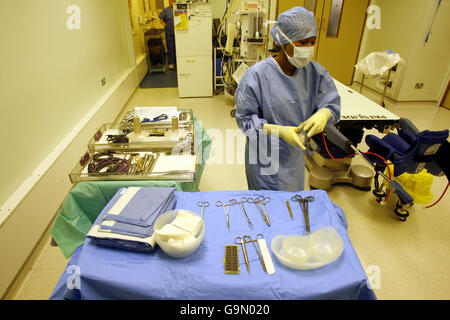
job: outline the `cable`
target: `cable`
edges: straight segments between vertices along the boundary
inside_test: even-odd
[[[430,208],[437,204],[442,198],[446,192],[450,184],[450,182],[449,182],[446,187],[444,191],[437,201],[431,205],[424,207],[426,208]]]
[[[221,28],[223,23],[227,18],[229,14],[233,11],[233,9],[237,2],[237,0],[235,0],[232,6],[228,11],[224,17],[219,25],[217,33],[218,42],[221,49],[222,49],[223,53],[225,53],[225,49],[222,45],[221,42],[220,33],[222,28]]]
[[[129,163],[126,159],[115,157],[114,158],[113,153],[109,152],[101,152],[103,153],[98,153],[93,156],[92,162],[89,163],[88,168],[88,173],[119,174],[123,174],[128,172]],[[106,168],[106,171],[101,171]]]
[[[328,148],[325,137],[324,131],[322,131],[322,135],[325,147],[328,154],[333,160],[338,161],[342,161],[348,158],[355,156],[357,154],[352,154],[347,156],[343,158],[334,158],[331,154]]]
[[[352,154],[347,156],[343,158],[334,158],[331,154],[328,148],[325,137],[325,132],[323,129],[322,134],[323,140],[326,150],[328,154],[333,160],[338,161],[342,161],[348,158],[355,156],[357,154]],[[367,154],[374,155],[382,159],[384,162],[388,170],[389,180],[391,180],[391,173],[389,165],[386,159],[379,155],[375,153],[370,152],[366,152],[363,154]],[[384,201],[385,203],[389,197],[390,193],[391,190],[389,189],[388,193]]]
[[[230,55],[229,57],[223,57],[221,63],[220,73],[223,78],[222,79],[223,84],[228,88],[232,88],[233,86],[233,81],[232,76],[234,68],[233,66],[234,64],[233,59]]]

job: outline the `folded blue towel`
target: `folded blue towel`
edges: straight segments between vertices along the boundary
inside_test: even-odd
[[[100,224],[100,231],[105,231],[107,230],[115,233],[144,238],[153,235],[154,223],[161,214],[171,210],[175,207],[176,197],[172,194],[170,198],[160,209],[160,211],[152,215],[147,221],[149,225],[145,227],[129,223],[121,222],[116,221],[112,226]],[[106,219],[106,215],[104,219]]]
[[[153,187],[143,187],[136,189],[137,191],[121,211],[117,214],[106,213],[103,219],[106,220],[112,220],[138,226],[147,227],[151,226],[155,218],[154,217],[165,211],[167,207],[167,203],[174,194],[175,188]],[[120,197],[116,202],[120,201]]]
[[[114,248],[131,251],[138,252],[148,252],[153,250],[153,246],[151,244],[139,241],[125,240],[110,238],[97,238],[89,237],[97,244],[103,246]]]
[[[141,252],[147,252],[153,250],[154,242],[152,237],[155,220],[162,214],[173,209],[176,203],[175,188],[142,187],[138,189],[129,187],[131,188],[121,188],[105,207],[97,218],[87,236],[99,245],[132,251]],[[123,235],[133,237],[124,239]],[[111,210],[119,214],[110,214]],[[105,220],[113,220],[113,223],[107,221]]]

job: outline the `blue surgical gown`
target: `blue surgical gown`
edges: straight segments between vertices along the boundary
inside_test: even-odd
[[[175,46],[174,23],[174,18],[172,9],[169,7],[167,7],[163,9],[163,11],[159,14],[159,18],[163,20],[166,23],[165,32],[166,43],[168,52],[168,63],[171,64],[175,64],[176,62],[176,50]]]
[[[332,116],[327,124],[335,124],[340,118],[340,98],[333,80],[325,68],[315,61],[311,61],[306,67],[297,69],[291,77],[285,74],[272,56],[250,67],[240,81],[235,95],[236,103],[236,120],[239,127],[247,137],[245,154],[247,183],[250,190],[271,190],[298,191],[304,189],[304,151],[299,147],[292,146],[276,136],[267,136],[262,131],[264,123],[286,126],[297,126],[321,108],[330,108]]]

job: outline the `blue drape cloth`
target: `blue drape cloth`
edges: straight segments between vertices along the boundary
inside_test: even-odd
[[[196,205],[198,201],[207,201],[211,204],[204,211],[205,231],[204,238],[198,249],[190,256],[182,259],[175,259],[168,256],[158,247],[148,253],[132,252],[99,246],[87,238],[84,244],[76,249],[67,267],[53,293],[50,299],[166,299],[207,300],[312,299],[376,299],[374,292],[368,285],[368,279],[347,234],[347,222],[344,212],[331,201],[325,191],[321,190],[299,192],[259,191],[175,192],[177,200],[175,209],[185,209],[200,213],[202,209]],[[345,249],[341,256],[334,262],[326,266],[312,270],[295,270],[281,264],[271,250],[271,241],[277,235],[305,234],[305,224],[302,212],[297,203],[290,202],[294,217],[292,221],[285,203],[295,194],[315,196],[315,200],[309,204],[311,233],[323,226],[333,226],[344,240]],[[247,234],[255,238],[257,233],[262,233],[267,243],[276,271],[272,276],[264,272],[259,261],[258,256],[252,245],[248,244],[247,248],[250,264],[250,274],[247,273],[241,248],[239,252],[240,275],[224,275],[224,246],[234,244],[234,237]],[[246,203],[245,209],[254,226],[254,230],[250,230],[245,217],[238,206],[229,207],[230,221],[230,231],[228,231],[223,208],[214,206],[217,200],[226,201],[243,197],[254,197],[259,194],[272,198],[267,205],[271,227],[267,226],[255,205]],[[73,272],[74,265],[79,272],[79,276]],[[74,281],[74,275],[79,277],[79,281]]]
[[[166,209],[168,204],[172,199],[175,188],[154,187],[135,187],[139,188],[131,200],[118,215],[105,213],[104,219],[111,220],[144,227],[152,225],[155,215]],[[109,211],[115,203],[110,202],[108,206]],[[117,195],[120,198],[120,192],[125,189],[120,189]]]
[[[93,225],[99,226],[99,231],[106,231],[107,233],[102,232],[102,237],[94,236],[88,234],[88,237],[98,244],[122,249],[142,252],[152,250],[153,246],[138,239],[134,241],[119,239],[115,234],[131,236],[141,238],[149,238],[153,233],[154,223],[159,216],[164,213],[173,209],[176,202],[176,198],[174,194],[175,188],[143,187],[138,187],[137,190],[118,214],[111,214],[111,209],[117,205],[117,203],[127,197],[127,192],[132,188],[121,188],[105,207]],[[107,240],[103,237],[107,235]],[[114,221],[111,226],[112,219]]]

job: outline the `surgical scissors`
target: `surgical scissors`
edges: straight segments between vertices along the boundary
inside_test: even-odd
[[[301,195],[295,195],[291,197],[291,201],[298,202],[303,212],[305,220],[306,228],[306,235],[310,235],[309,213],[309,202],[313,201],[315,197],[311,196],[307,196],[303,198]]]
[[[259,196],[254,199],[250,197],[251,198],[246,198],[246,201],[249,203],[254,203],[258,209],[267,225],[270,226],[270,224],[269,220],[264,211],[264,210],[261,205],[263,204]],[[268,202],[267,200],[266,204]]]
[[[205,207],[209,207],[209,202],[207,201],[198,201],[197,205],[200,207],[202,207],[202,211],[201,216],[203,220],[204,214],[204,209]]]
[[[238,204],[240,206],[241,210],[245,216],[247,220],[248,224],[251,229],[255,228],[254,227],[249,218],[245,210],[243,203],[246,202],[246,198],[244,196],[239,202],[235,199],[230,199],[230,202],[228,202],[232,205]],[[244,198],[245,200],[245,201],[243,200]]]
[[[245,238],[245,236],[241,237],[240,236],[236,236],[234,239],[234,241],[236,244],[240,244],[242,247],[244,258],[248,272],[249,273],[250,273],[250,269],[248,257],[245,244],[246,242],[244,238]]]
[[[222,206],[224,209],[225,214],[227,223],[228,230],[230,231],[229,216],[228,206],[230,205],[229,203],[225,204],[221,202],[223,201],[218,200],[217,202],[216,200],[216,205],[217,207]]]

